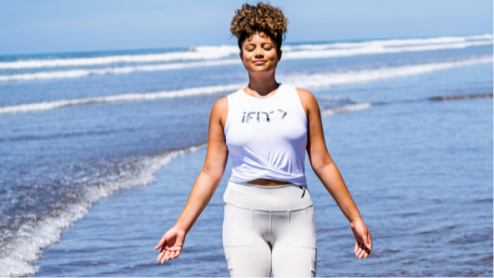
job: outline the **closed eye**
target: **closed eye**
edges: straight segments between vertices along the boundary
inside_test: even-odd
[[[263,48],[266,50],[271,50],[273,47],[274,46],[270,43],[263,45]]]

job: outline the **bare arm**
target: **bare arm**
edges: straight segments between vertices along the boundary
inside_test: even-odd
[[[161,249],[158,259],[161,263],[179,256],[187,233],[191,228],[201,213],[209,202],[220,182],[227,162],[228,152],[223,131],[223,127],[226,120],[228,107],[226,98],[222,98],[216,102],[211,111],[209,126],[209,132],[207,152],[205,162],[202,170],[195,182],[187,202],[175,225],[165,233],[155,249],[156,250]]]
[[[297,89],[298,93],[307,115],[308,121],[308,137],[307,150],[313,170],[326,188],[349,221],[356,240],[355,249],[355,253],[358,258],[366,258],[370,253],[372,249],[372,242],[370,234],[362,219],[355,203],[352,198],[344,181],[336,165],[328,152],[324,137],[319,106],[316,99],[309,91],[301,89]]]

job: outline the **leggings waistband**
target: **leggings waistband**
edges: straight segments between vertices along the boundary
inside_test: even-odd
[[[261,186],[248,184],[241,184],[230,181],[228,185],[223,198],[225,203],[241,208],[254,210],[273,211],[291,211],[305,209],[313,205],[310,195],[307,188],[293,184],[287,184],[276,186]]]

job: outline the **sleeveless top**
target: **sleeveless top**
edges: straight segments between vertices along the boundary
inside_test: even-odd
[[[280,84],[278,89],[271,97],[262,99],[250,96],[241,89],[227,96],[228,102],[228,114],[224,129],[226,144],[233,164],[231,180],[236,183],[243,183],[260,178],[284,181],[298,185],[306,186],[305,169],[305,154],[307,143],[307,117],[295,87],[287,85]]]

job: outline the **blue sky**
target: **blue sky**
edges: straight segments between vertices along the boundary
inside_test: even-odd
[[[229,0],[207,1],[202,0],[176,1],[154,0],[81,0],[77,1],[55,0],[32,1],[24,0],[0,0],[0,55],[13,54],[135,49],[181,47],[207,45],[236,44],[236,40],[230,39],[229,26],[235,9],[240,8],[245,1]],[[346,40],[374,38],[395,38],[428,37],[455,35],[473,35],[493,32],[493,0],[310,0],[272,0],[272,5],[281,7],[290,21],[285,42],[300,42]],[[258,1],[247,1],[252,4]]]

